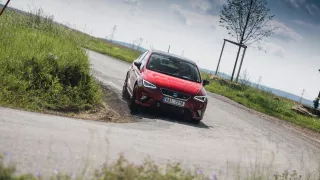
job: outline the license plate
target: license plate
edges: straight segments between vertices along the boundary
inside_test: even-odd
[[[166,103],[174,105],[181,107],[184,107],[185,103],[185,102],[171,98],[167,97],[164,97],[163,100],[164,103]]]

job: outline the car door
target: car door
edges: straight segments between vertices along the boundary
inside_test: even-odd
[[[142,61],[144,58],[148,53],[148,51],[147,51],[144,53],[137,59],[131,64],[131,67],[129,71],[128,84],[128,86],[127,86],[130,92],[130,94],[132,94],[134,86],[138,76],[139,76],[140,72],[140,68],[139,70],[138,67],[134,65],[134,62],[142,62]]]

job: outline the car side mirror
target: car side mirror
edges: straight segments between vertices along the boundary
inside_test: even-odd
[[[210,84],[210,81],[207,80],[203,80],[203,86],[206,86]]]
[[[142,63],[140,62],[134,62],[134,64],[139,70],[140,68]]]

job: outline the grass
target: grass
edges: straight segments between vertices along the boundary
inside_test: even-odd
[[[86,44],[84,46],[85,48],[104,54],[108,55],[113,57],[130,63],[134,61],[137,57],[138,58],[141,53],[138,51],[133,50],[125,47],[115,45],[108,42],[100,39],[95,38],[91,40]]]
[[[126,160],[124,156],[121,154],[117,161],[110,164],[106,164],[84,179],[85,171],[78,175],[71,175],[61,172],[57,172],[53,175],[42,174],[38,173],[32,174],[18,174],[14,165],[10,164],[8,165],[4,163],[4,158],[0,154],[0,180],[40,180],[44,179],[59,180],[69,180],[74,179],[81,180],[85,179],[100,180],[133,180],[137,179],[142,180],[147,180],[151,179],[154,180],[216,180],[220,179],[216,173],[209,176],[205,175],[201,170],[191,171],[183,169],[179,163],[168,163],[164,168],[159,166],[153,161],[151,159],[147,159],[141,164],[135,164]],[[280,174],[278,173],[271,173],[267,170],[254,169],[253,171],[242,174],[239,171],[228,177],[228,179],[260,180],[301,180],[305,179],[316,180],[320,178],[318,173],[306,175],[306,177],[303,177],[296,172],[298,171],[286,171]]]
[[[264,91],[248,86],[242,84],[238,84],[230,83],[224,80],[217,78],[211,79],[210,85],[206,87],[207,90],[214,93],[222,95],[231,99],[245,106],[268,115],[282,119],[290,122],[305,128],[307,128],[320,133],[320,122],[319,118],[308,117],[298,114],[290,109],[296,104],[293,101],[276,96],[269,92]],[[207,79],[210,79],[208,74],[202,73],[202,76]]]
[[[7,9],[0,18],[0,77],[0,106],[19,108],[36,111],[48,110],[61,111],[79,111],[91,109],[101,105],[101,90],[90,73],[90,64],[84,48],[96,51],[130,62],[134,59],[139,56],[140,52],[121,47],[121,48],[101,40],[59,24],[53,21],[53,17],[45,15],[41,10],[37,10],[31,13],[22,13]]]
[[[90,66],[88,58],[84,50],[79,44],[82,38],[72,31],[65,28],[54,23],[51,17],[47,17],[41,18],[41,11],[38,11],[34,14],[22,14],[8,10],[0,17],[0,77],[0,105],[3,106],[22,108],[30,110],[41,110],[46,109],[64,111],[75,111],[93,108],[101,103],[101,92],[90,73]]]

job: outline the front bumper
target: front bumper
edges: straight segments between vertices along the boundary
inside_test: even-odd
[[[184,107],[180,107],[165,103],[162,101],[164,96],[159,88],[155,89],[151,89],[141,86],[142,87],[138,87],[137,92],[136,99],[136,103],[142,106],[156,108],[162,109],[163,110],[181,114],[185,117],[197,120],[202,120],[203,117],[206,109],[207,104],[207,100],[206,102],[200,102],[196,100],[194,100],[192,96],[187,100],[185,101],[185,105]]]

